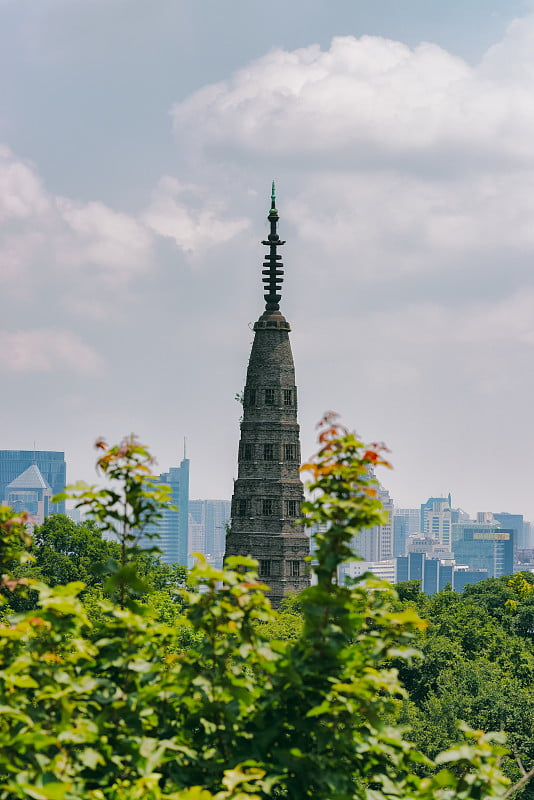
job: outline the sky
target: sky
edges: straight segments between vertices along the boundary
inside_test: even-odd
[[[255,321],[263,311],[261,277],[271,180],[275,178],[286,271],[281,308],[290,323],[297,378],[303,457],[315,452],[316,422],[329,409],[367,441],[385,441],[394,469],[378,475],[399,507],[416,507],[430,496],[452,493],[453,504],[473,513],[484,510],[534,514],[534,1],[519,0],[328,0],[234,0],[227,4],[194,0],[0,0],[0,449],[65,450],[69,479],[95,482],[93,442],[102,435],[112,444],[133,431],[154,452],[161,472],[181,461],[185,436],[191,465],[191,498],[230,498],[237,467],[240,408],[234,397],[243,388]]]

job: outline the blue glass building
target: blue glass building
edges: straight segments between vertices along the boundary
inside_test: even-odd
[[[454,590],[461,593],[466,585],[473,585],[489,577],[487,570],[481,569],[469,569],[457,568],[454,573]]]
[[[420,510],[413,508],[395,508],[393,514],[393,557],[404,556],[407,551],[408,537],[412,534],[418,533],[422,530],[420,524]]]
[[[42,476],[50,486],[54,495],[63,491],[66,483],[66,465],[64,452],[52,451],[17,450],[0,450],[0,502],[7,502],[6,494],[7,486],[33,465],[37,466]],[[65,501],[50,504],[50,513],[65,513]]]
[[[515,549],[515,532],[512,528],[506,529],[500,528],[495,524],[468,523],[454,525],[454,540],[453,547],[456,563],[468,565],[472,570],[485,570],[490,577],[497,577],[513,574]]]
[[[476,583],[490,576],[487,569],[456,566],[453,562],[435,557],[429,557],[423,552],[412,552],[405,556],[397,557],[396,562],[396,579],[398,583],[411,580],[421,580],[421,590],[429,595],[433,595],[447,587],[459,592],[467,585]]]
[[[452,563],[441,563],[439,567],[439,584],[438,588],[440,592],[448,586],[452,587],[455,585],[454,580],[454,567]]]
[[[508,530],[512,529],[514,532],[514,545],[516,549],[522,549],[528,547],[528,543],[527,538],[524,533],[524,519],[522,514],[514,514],[506,512],[493,513],[494,519],[498,521],[503,529]]]
[[[200,542],[193,542],[195,537],[190,535],[191,545],[190,550],[201,552],[205,555],[208,562],[218,568],[222,568],[224,557],[226,538],[226,528],[231,516],[231,503],[227,500],[208,499],[204,500],[189,500],[189,507],[190,518],[202,534]]]
[[[426,558],[424,565],[424,572],[423,589],[426,594],[433,595],[439,591],[439,586],[440,560],[435,558]]]
[[[159,475],[159,482],[171,486],[171,494],[168,508],[164,509],[162,519],[156,524],[147,527],[145,536],[141,538],[140,545],[145,547],[156,546],[162,551],[161,559],[167,563],[176,563],[187,566],[189,549],[189,459],[184,458],[181,462],[179,467],[171,467],[168,472]]]
[[[50,503],[52,492],[50,485],[46,482],[37,466],[33,463],[29,468],[11,482],[6,488],[5,503],[18,513],[26,511],[31,515],[31,521],[27,524],[28,530],[33,531],[35,525],[42,525],[50,513]]]

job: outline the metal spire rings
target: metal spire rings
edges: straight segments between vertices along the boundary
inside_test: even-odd
[[[271,206],[268,217],[270,224],[270,233],[267,239],[262,241],[262,244],[269,247],[269,253],[265,255],[265,259],[262,272],[265,293],[264,297],[266,304],[265,310],[269,312],[280,310],[279,303],[281,299],[281,285],[283,281],[284,271],[282,261],[282,256],[277,253],[277,247],[284,245],[285,241],[280,240],[277,231],[277,227],[279,216],[276,207],[275,186],[274,179],[272,183]]]

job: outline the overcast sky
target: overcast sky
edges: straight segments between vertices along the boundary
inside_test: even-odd
[[[233,396],[243,388],[254,322],[262,311],[261,266],[271,179],[276,178],[286,272],[281,309],[292,324],[304,457],[315,451],[315,424],[325,410],[334,409],[367,440],[385,440],[395,469],[380,476],[398,506],[417,506],[429,496],[452,492],[453,504],[469,511],[490,510],[534,514],[534,3],[523,0],[294,0],[209,2],[197,0],[0,0],[0,449],[53,449],[66,451],[69,480],[95,480],[92,442],[103,434],[111,443],[133,431],[154,450],[160,472],[180,462],[185,435],[191,464],[191,497],[230,497],[236,472],[240,409]]]

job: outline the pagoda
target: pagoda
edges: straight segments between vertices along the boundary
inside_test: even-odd
[[[297,420],[297,394],[294,365],[289,337],[290,325],[280,311],[281,289],[284,272],[279,248],[284,245],[277,232],[279,219],[273,182],[269,215],[270,233],[262,244],[269,248],[263,266],[265,310],[254,325],[254,335],[243,396],[243,411],[238,457],[238,477],[234,484],[230,529],[227,536],[225,557],[238,555],[251,556],[258,560],[260,577],[270,588],[268,595],[276,608],[287,593],[300,591],[309,585],[309,568],[306,558],[310,553],[309,540],[298,520],[302,517],[303,486],[299,476],[300,454],[299,427]]]

